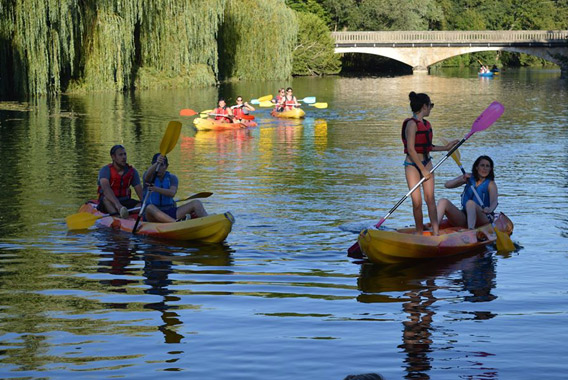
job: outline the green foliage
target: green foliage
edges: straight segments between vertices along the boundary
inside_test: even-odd
[[[328,25],[332,22],[329,14],[323,6],[316,0],[286,0],[286,4],[293,10],[297,12],[311,13],[316,15]]]
[[[274,79],[285,79],[291,76],[292,68],[292,49],[297,37],[298,27],[295,12],[286,6],[283,0],[227,0],[224,22],[221,28],[219,39],[221,61],[219,63],[221,79],[257,79],[261,80]]]
[[[310,75],[337,74],[341,69],[341,63],[339,55],[334,53],[334,42],[325,23],[317,15],[309,13],[298,12],[297,15],[299,21],[298,42],[294,49],[293,62],[293,75]]]

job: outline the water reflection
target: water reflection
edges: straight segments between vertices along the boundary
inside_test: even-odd
[[[464,302],[478,303],[489,302],[497,298],[491,293],[495,286],[495,261],[492,252],[487,251],[470,256],[428,261],[408,262],[387,265],[367,264],[362,265],[358,284],[361,291],[358,301],[368,303],[401,302],[403,312],[408,316],[402,324],[402,344],[397,346],[406,353],[405,361],[406,379],[430,379],[429,372],[432,368],[432,359],[428,354],[434,351],[432,347],[437,332],[449,340],[443,342],[438,342],[438,346],[452,348],[452,341],[459,341],[458,337],[450,337],[451,333],[445,330],[438,331],[435,323],[436,309],[434,305],[439,299],[436,293],[450,292],[458,293],[453,297],[460,298]],[[493,318],[495,314],[482,310],[478,310],[452,316],[454,321],[469,320],[485,320]],[[478,357],[476,363],[483,378],[496,378],[496,371],[484,365]],[[449,285],[439,285],[449,279]],[[471,356],[479,356],[477,352]],[[442,299],[448,299],[445,294]],[[469,293],[464,296],[462,292]],[[441,320],[449,317],[445,316]]]

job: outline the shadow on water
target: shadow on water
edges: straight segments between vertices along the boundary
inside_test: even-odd
[[[431,379],[428,373],[432,368],[432,359],[428,354],[437,350],[432,347],[434,340],[433,336],[437,329],[435,322],[436,310],[435,304],[438,300],[436,292],[450,291],[458,294],[462,302],[480,303],[493,301],[497,297],[491,293],[495,287],[496,265],[492,252],[487,251],[464,257],[451,257],[438,260],[418,261],[379,265],[367,263],[362,265],[358,285],[361,292],[357,301],[365,303],[394,303],[401,302],[403,311],[408,317],[402,324],[402,343],[398,347],[406,354],[405,367],[407,379]],[[462,315],[455,317],[457,321],[462,320],[489,320],[497,315],[487,311],[467,311]],[[481,357],[493,354],[483,352],[471,354],[476,357],[483,372],[483,378],[495,378],[496,370],[482,365]],[[440,331],[444,336],[448,332]]]
[[[225,244],[203,244],[187,242],[168,242],[140,237],[136,237],[113,231],[97,232],[99,240],[103,242],[100,248],[101,252],[97,272],[110,274],[117,277],[109,280],[100,281],[109,292],[128,293],[128,287],[141,282],[134,277],[140,270],[132,263],[139,262],[143,265],[142,273],[144,288],[144,294],[162,297],[160,301],[142,304],[142,308],[159,312],[163,323],[156,328],[164,335],[164,343],[180,343],[184,337],[178,331],[183,322],[176,311],[180,306],[173,305],[181,300],[176,294],[176,281],[171,278],[181,266],[196,266],[227,267],[232,265],[231,254],[233,250]],[[110,309],[125,309],[129,307],[129,303],[109,303],[105,305]],[[134,279],[127,279],[130,275]]]

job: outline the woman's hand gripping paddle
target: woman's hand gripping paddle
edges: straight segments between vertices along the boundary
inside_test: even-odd
[[[165,133],[162,139],[160,146],[160,155],[165,156],[170,152],[171,152],[176,145],[181,131],[182,123],[175,121],[170,121],[168,125]],[[136,234],[137,230],[140,220],[144,214],[147,206],[147,202],[151,191],[147,191],[145,196],[143,202],[141,209],[139,213],[132,231],[133,235]],[[158,164],[151,179],[150,183],[153,184],[158,173],[160,164]]]
[[[494,102],[489,105],[485,111],[477,117],[472,126],[470,131],[455,145],[448,152],[429,172],[432,173],[449,157],[470,137],[475,133],[489,128],[504,112],[504,106],[498,102]],[[398,201],[396,205],[373,227],[379,228],[390,215],[425,181],[424,176],[405,196]],[[348,256],[354,258],[362,258],[362,252],[358,242],[357,242],[348,249]]]
[[[516,248],[510,237],[507,233],[500,230],[494,225],[494,229],[497,236],[497,240],[496,243],[498,251],[507,252],[511,252],[517,249]],[[467,174],[466,173],[461,162],[461,155],[457,148],[451,156],[454,160],[460,169],[463,175]],[[479,204],[484,204],[476,189],[472,186],[473,193],[477,200]],[[441,138],[442,143],[447,144],[447,140]]]

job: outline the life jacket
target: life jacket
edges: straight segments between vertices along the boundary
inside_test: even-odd
[[[215,109],[213,113],[219,115],[228,115],[226,116],[215,116],[215,120],[223,120],[231,122],[231,119],[228,117],[229,113],[229,112],[226,107],[220,108],[222,107],[219,107]]]
[[[414,120],[417,126],[416,134],[415,139],[415,149],[417,153],[428,153],[432,150],[433,146],[432,141],[433,137],[433,133],[430,122],[426,120],[420,121],[415,118],[408,118],[403,121],[402,127],[402,131],[401,135],[404,146],[404,153],[408,153],[406,135],[406,129],[407,125],[410,120]]]
[[[161,209],[166,209],[176,206],[173,198],[164,195],[156,192],[151,192],[148,199],[149,203],[154,205]],[[171,185],[170,174],[167,170],[162,180],[157,175],[154,182],[154,187],[157,187],[165,189],[169,189]],[[146,196],[147,189],[144,190],[144,196]]]
[[[233,108],[233,114],[236,119],[242,119],[245,114],[244,110],[244,106],[235,106],[237,107]]]
[[[288,109],[292,109],[296,107],[297,103],[295,96],[292,96],[292,98],[290,101],[286,95],[284,98],[284,106]]]
[[[492,180],[486,179],[477,187],[475,186],[476,182],[473,176],[468,179],[468,181],[461,196],[461,202],[463,209],[465,209],[466,203],[470,200],[472,200],[482,208],[489,207],[491,203],[489,193],[489,185]],[[477,192],[483,203],[484,204],[480,204],[477,198],[473,192],[473,188],[475,188]]]
[[[283,96],[277,95],[275,99],[275,111],[280,112],[284,110],[283,105],[280,104],[284,98]]]
[[[112,163],[107,166],[110,168],[110,180],[109,178],[110,185],[116,197],[120,199],[125,197],[130,198],[131,196],[131,192],[130,185],[134,177],[134,171],[133,167],[127,164],[125,170],[121,176]],[[101,186],[99,184],[98,191],[99,195],[99,199],[102,197],[103,193]]]

